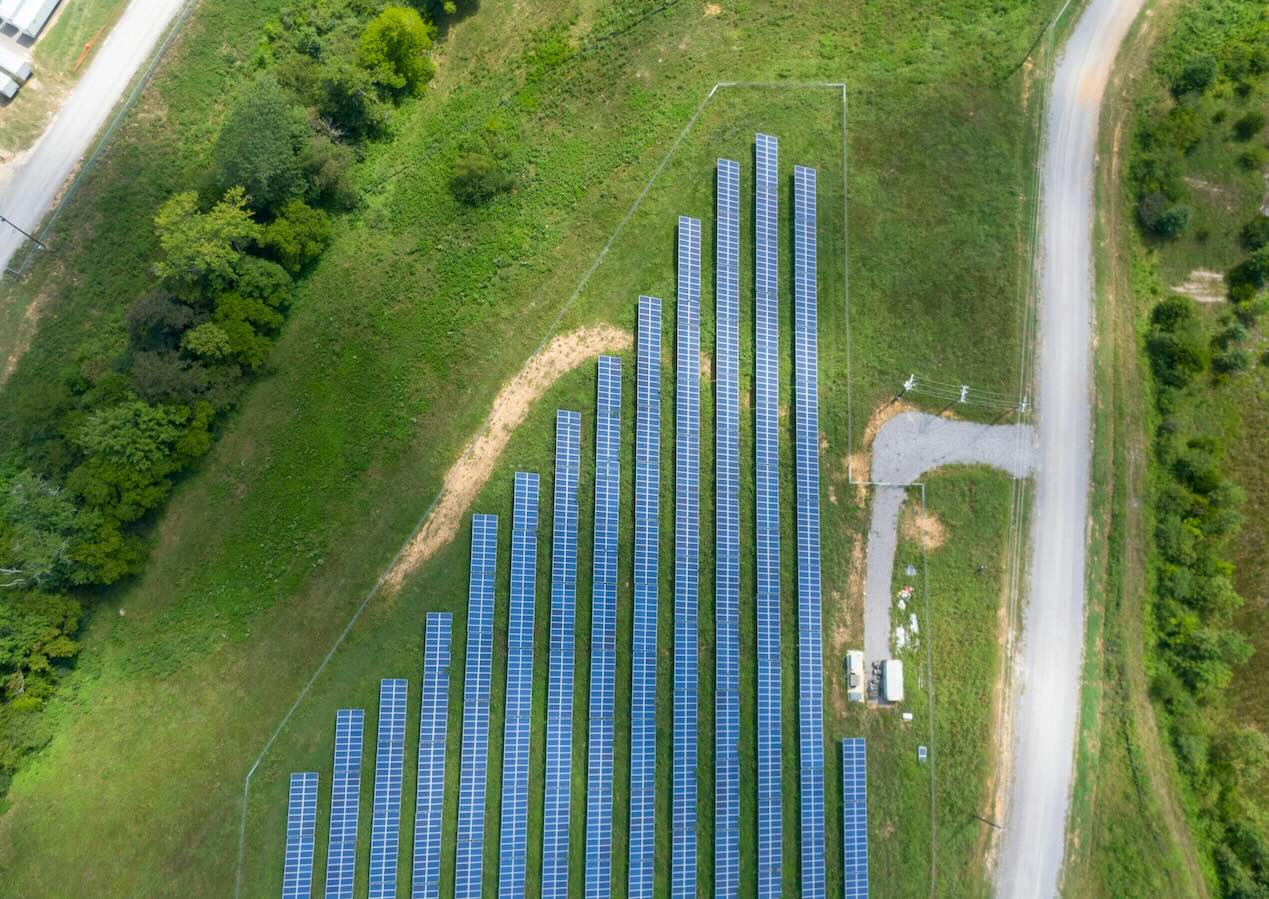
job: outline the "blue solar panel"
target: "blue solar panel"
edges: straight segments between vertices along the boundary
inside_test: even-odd
[[[572,748],[572,706],[574,683],[576,578],[578,504],[577,496],[580,459],[580,415],[576,412],[559,410],[556,419],[556,445],[552,553],[552,592],[544,802],[542,880],[541,899],[567,899]]]
[[[290,775],[287,824],[282,893],[283,899],[310,899],[312,886],[318,780],[317,772],[297,772]]]
[[[845,899],[868,899],[866,754],[864,737],[845,738],[842,742],[843,781],[843,823],[844,829],[843,850]]]
[[[799,705],[802,896],[814,899],[825,896],[824,757],[822,710],[822,663],[818,397],[817,376],[817,327],[815,170],[799,166],[794,171],[795,401],[799,639]]]
[[[404,746],[408,682],[403,679],[385,679],[381,681],[380,696],[369,871],[369,899],[394,899],[396,892],[402,785],[404,762]]]
[[[326,878],[326,899],[351,899],[354,888],[362,751],[364,728],[364,711],[360,709],[341,709],[337,711],[332,786],[332,795]]]
[[[514,480],[514,495],[505,719],[504,734],[499,890],[501,899],[522,899],[525,895],[527,848],[528,787],[531,719],[539,482],[538,473],[516,472]]]
[[[616,599],[618,568],[618,523],[620,488],[619,476],[621,360],[611,356],[598,357],[596,435],[596,459],[590,696],[588,727],[588,756],[585,891],[587,899],[603,899],[611,895],[611,862],[614,700],[616,652]]]
[[[759,134],[756,143],[756,339],[755,416],[758,727],[757,768],[758,794],[758,897],[765,899],[782,895],[781,709],[778,394],[778,214],[777,195],[778,145],[775,137]]]
[[[488,760],[489,705],[491,681],[494,598],[498,519],[496,515],[476,514],[472,520],[472,541],[471,545],[463,717],[462,753],[459,790],[455,876],[455,899],[480,899],[482,887],[484,831]]]
[[[715,803],[715,897],[736,897],[739,887],[739,763],[739,493],[739,165],[735,161],[719,159],[717,165],[716,323],[717,330],[716,361],[717,378],[716,397],[716,698],[715,747],[716,758]]]
[[[661,300],[641,295],[638,307],[638,352],[635,477],[634,593],[632,671],[630,818],[628,895],[633,899],[652,899],[655,868],[656,732],[659,502],[660,478]]]
[[[416,899],[439,899],[441,838],[449,696],[449,679],[452,614],[447,612],[430,612],[426,619],[423,671],[411,898]]]
[[[700,220],[682,216],[678,220],[676,391],[675,516],[675,634],[671,892],[673,897],[694,897],[696,888],[697,824],[698,632],[697,620],[699,561],[699,352]]]

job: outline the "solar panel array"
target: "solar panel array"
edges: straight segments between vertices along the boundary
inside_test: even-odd
[[[659,536],[661,340],[661,300],[642,295],[638,298],[636,440],[634,510],[634,594],[631,713],[631,764],[628,895],[633,899],[652,899],[655,867],[656,711]]]
[[[802,895],[814,899],[825,896],[824,765],[822,691],[821,586],[817,343],[816,233],[816,170],[798,166],[794,170],[794,325],[795,409],[799,638],[799,705]]]
[[[778,402],[778,144],[776,138],[759,133],[756,143],[756,240],[755,277],[756,287],[755,420],[758,727],[757,769],[758,791],[758,896],[763,899],[782,895],[780,597]]]
[[[380,688],[379,711],[369,869],[369,899],[395,899],[398,857],[408,681],[402,679],[382,679]]]
[[[483,851],[488,759],[489,704],[491,683],[495,573],[496,565],[498,516],[486,514],[475,514],[472,523],[463,717],[462,753],[459,790],[455,876],[455,899],[479,899],[482,889]]]
[[[616,645],[616,594],[618,574],[621,362],[617,357],[600,356],[598,363],[594,537],[590,697],[589,711],[585,889],[587,899],[600,899],[611,895],[612,799]]]
[[[842,742],[843,781],[843,824],[844,830],[843,851],[845,899],[868,899],[866,754],[864,737],[845,738]]]
[[[577,494],[580,462],[580,416],[577,412],[561,410],[556,415],[556,446],[552,554],[551,615],[544,802],[542,879],[541,899],[568,899],[568,872],[575,637],[576,573],[578,510]]]
[[[511,556],[510,603],[504,736],[499,885],[499,897],[524,897],[527,859],[527,825],[535,602],[539,477],[535,472],[516,472],[514,478],[513,522]]]
[[[422,688],[411,899],[439,899],[442,820],[449,699],[449,678],[452,614],[447,612],[430,612],[426,619]]]
[[[290,775],[282,895],[283,899],[310,899],[312,886],[318,780],[317,772],[297,772]]]
[[[331,810],[326,873],[326,899],[349,899],[353,896],[359,807],[362,750],[364,731],[364,711],[360,709],[341,709],[337,711],[333,772]]]
[[[696,888],[697,822],[698,633],[699,457],[699,359],[700,221],[683,215],[678,219],[676,390],[675,517],[675,634],[671,894],[675,897],[694,897]]]
[[[716,761],[715,802],[715,896],[736,897],[739,887],[739,569],[740,565],[739,504],[739,163],[721,158],[717,164],[716,324],[717,329],[716,488],[716,708],[715,735]]]

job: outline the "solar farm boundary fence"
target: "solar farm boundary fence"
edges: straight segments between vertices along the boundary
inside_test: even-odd
[[[547,328],[528,359],[540,352],[557,333],[560,324],[674,157],[710,103],[720,92],[741,90],[780,91],[825,90],[840,94],[842,113],[842,146],[843,180],[846,172],[847,84],[836,81],[739,81],[718,81],[708,90],[683,127],[677,134],[645,184],[617,224]],[[246,848],[246,838],[251,786],[258,770],[331,660],[372,601],[383,592],[384,585],[417,535],[428,521],[444,494],[442,487],[432,498],[394,555],[383,568],[321,660],[298,692],[294,700],[272,731],[244,775],[239,829],[238,850],[236,855],[234,893],[235,899],[241,898]],[[847,328],[848,386],[849,382],[849,332]],[[843,189],[843,213],[845,209],[845,193]]]

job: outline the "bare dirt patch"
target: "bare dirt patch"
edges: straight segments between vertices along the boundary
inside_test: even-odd
[[[1218,303],[1224,301],[1226,293],[1224,277],[1221,272],[1203,269],[1194,269],[1182,284],[1170,287],[1172,291],[1188,296],[1200,303]]]
[[[700,351],[700,380],[708,382],[712,382],[713,378],[712,357],[708,352]]]
[[[708,17],[713,17],[717,16],[721,13],[722,9],[721,5],[717,3],[707,3],[704,8],[704,15]]]
[[[497,461],[514,431],[524,420],[530,408],[560,376],[602,353],[626,350],[633,346],[632,334],[609,326],[585,328],[555,337],[529,359],[521,370],[503,386],[495,398],[489,415],[479,432],[467,443],[458,459],[446,474],[441,491],[430,514],[410,540],[385,578],[384,587],[389,591],[396,591],[406,578],[457,534],[465,513],[490,476]]]
[[[904,540],[914,542],[928,552],[936,550],[942,546],[946,539],[946,528],[936,514],[926,508],[916,507],[908,504],[901,517],[900,532]]]

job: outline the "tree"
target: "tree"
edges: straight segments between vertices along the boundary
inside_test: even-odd
[[[0,600],[0,675],[8,698],[12,699],[25,693],[27,676],[50,673],[55,661],[72,658],[79,651],[75,638],[82,609],[75,599],[61,594],[25,592],[15,596],[6,596]]]
[[[298,272],[307,264],[318,257],[329,242],[331,235],[330,218],[324,211],[310,207],[300,200],[294,199],[283,206],[277,218],[263,228],[259,241],[261,246],[270,252],[283,267],[291,272]]]
[[[458,200],[468,205],[479,205],[489,201],[499,193],[509,190],[514,180],[501,169],[497,162],[488,154],[481,152],[472,152],[460,156],[456,162],[451,182],[451,191]]]
[[[207,370],[203,365],[176,352],[162,350],[136,352],[132,358],[129,375],[131,386],[142,399],[150,403],[188,403],[205,395],[208,382]]]
[[[283,306],[287,303],[292,280],[291,276],[277,263],[257,256],[243,255],[237,264],[235,290],[243,296],[263,301],[273,307]]]
[[[360,66],[337,57],[323,68],[319,87],[318,108],[321,114],[346,131],[355,136],[366,136],[380,132],[387,125],[388,109],[380,98],[377,86],[370,72]]]
[[[207,322],[187,332],[183,337],[181,343],[182,348],[197,357],[213,361],[224,359],[231,354],[232,348],[228,335],[219,325],[213,322]]]
[[[269,210],[304,191],[305,182],[302,152],[311,132],[303,109],[295,104],[272,76],[263,73],[251,82],[235,104],[224,124],[211,152],[217,184],[222,191],[237,185],[245,188],[249,203],[254,209]]]
[[[1245,248],[1253,251],[1269,244],[1269,215],[1258,214],[1244,226],[1241,232],[1241,239]]]
[[[125,315],[133,342],[141,346],[174,346],[182,332],[196,322],[196,312],[188,306],[173,299],[169,293],[161,287],[154,287],[129,305]]]
[[[155,273],[178,289],[187,291],[205,286],[218,287],[230,282],[234,276],[234,268],[245,246],[259,235],[259,228],[246,208],[246,196],[242,187],[233,187],[226,191],[222,199],[207,212],[199,212],[196,192],[190,191],[176,194],[161,206],[155,218],[155,226],[164,257],[155,264]]]
[[[371,76],[374,82],[389,93],[417,94],[433,78],[435,69],[426,55],[432,47],[435,34],[435,28],[423,19],[415,9],[402,6],[389,6],[369,22],[362,34],[358,50],[358,62]]]
[[[7,476],[0,475],[0,589],[28,588],[65,585],[72,581],[74,565],[72,554],[75,547],[91,535],[99,522],[99,517],[89,511],[81,511],[69,496],[49,482],[28,470]]]

